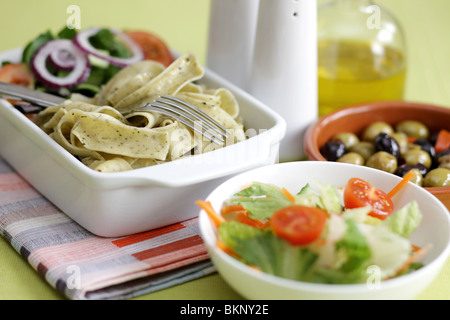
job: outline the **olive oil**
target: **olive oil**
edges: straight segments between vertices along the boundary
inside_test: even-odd
[[[367,42],[352,40],[339,41],[321,40],[318,44],[318,59],[319,115],[324,115],[341,107],[359,103],[384,100],[401,100],[403,96],[406,71],[404,56],[401,52],[391,47],[382,45],[377,42]]]

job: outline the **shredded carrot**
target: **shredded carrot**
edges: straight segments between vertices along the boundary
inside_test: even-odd
[[[388,197],[392,198],[410,181],[414,174],[412,171],[409,171],[397,185],[388,193]]]
[[[225,219],[220,215],[216,213],[216,212],[209,201],[196,200],[196,204],[205,211],[216,226],[217,227],[219,227],[221,223],[225,221]]]
[[[263,227],[262,225],[261,229],[265,230],[271,227],[271,222],[272,221],[268,220],[264,223],[263,222]]]
[[[286,188],[282,188],[282,191],[285,195],[291,202],[295,203],[295,198]]]
[[[397,271],[397,274],[399,274],[403,272],[408,269],[409,266],[418,259],[426,254],[431,248],[431,244],[428,244],[428,245],[418,250],[413,252],[411,255]]]
[[[265,228],[265,224],[259,220],[250,218],[247,212],[242,212],[237,215],[237,220],[242,223],[257,228],[261,229]]]
[[[250,217],[250,213],[240,204],[229,204],[231,205],[224,206],[221,210],[221,214],[227,221],[231,220],[235,220],[241,223],[249,225],[256,228],[262,229],[266,229],[270,226],[269,221],[265,222]],[[230,219],[230,214],[232,216]]]
[[[229,255],[233,256],[237,258],[241,257],[233,250],[228,246],[225,243],[225,242],[220,239],[218,239],[216,245],[219,249],[223,251]]]
[[[221,210],[221,214],[224,215],[229,214],[227,213],[243,212],[247,212],[241,204],[231,204],[233,205],[228,205],[223,207]]]

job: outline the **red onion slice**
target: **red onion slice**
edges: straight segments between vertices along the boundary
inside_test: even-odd
[[[45,86],[52,89],[68,88],[68,89],[72,88],[85,81],[88,77],[90,73],[90,65],[87,56],[73,44],[72,40],[62,39],[57,40],[51,40],[44,44],[34,55],[31,62],[31,68],[36,78]],[[70,53],[75,62],[74,66],[71,70],[69,74],[63,77],[59,77],[52,74],[48,71],[46,64],[47,60],[52,52],[65,51]]]
[[[143,60],[144,56],[142,51],[140,47],[129,37],[124,33],[118,30],[114,29],[109,30],[118,37],[128,48],[131,52],[132,56],[128,58],[123,58],[113,57],[105,54],[93,47],[89,41],[89,38],[99,32],[102,29],[98,27],[90,27],[92,28],[85,29],[78,32],[73,40],[76,46],[77,46],[84,52],[90,54],[107,61],[112,64],[122,67],[125,67],[140,61]]]
[[[61,70],[68,71],[72,70],[75,66],[76,62],[76,59],[72,56],[71,52],[69,52],[66,50],[60,50],[56,51],[53,51],[50,55],[49,57],[52,64],[57,68]]]

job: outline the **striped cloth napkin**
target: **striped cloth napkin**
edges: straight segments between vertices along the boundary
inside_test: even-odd
[[[87,299],[125,299],[167,288],[215,272],[199,233],[197,218],[135,235],[117,238],[105,238],[96,236],[80,226],[63,213],[32,187],[5,162],[0,158],[0,231],[2,235],[23,258],[57,290],[67,298],[76,300]]]

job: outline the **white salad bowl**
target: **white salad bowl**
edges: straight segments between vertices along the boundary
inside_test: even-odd
[[[48,136],[26,117],[5,100],[0,99],[0,157],[4,159],[34,187],[72,219],[91,232],[99,236],[116,237],[145,231],[189,219],[197,216],[199,210],[194,201],[206,197],[210,190],[228,178],[243,171],[277,162],[280,139],[284,137],[286,129],[285,121],[277,114],[259,101],[217,75],[205,68],[205,74],[200,82],[212,88],[227,87],[234,95],[240,104],[240,114],[246,122],[250,137],[245,141],[206,153],[150,167],[115,173],[101,173],[88,168]],[[21,48],[0,54],[0,61],[17,61],[21,55]]]
[[[427,253],[422,261],[425,265],[420,269],[408,274],[380,282],[376,285],[365,284],[317,284],[285,279],[258,271],[240,262],[216,247],[216,229],[205,212],[200,210],[199,224],[202,236],[208,248],[212,260],[221,276],[239,293],[244,297],[250,299],[315,299],[319,300],[338,299],[409,299],[414,297],[430,284],[441,269],[449,256],[450,248],[450,226],[449,213],[446,207],[429,192],[409,182],[402,190],[393,197],[394,205],[399,208],[415,199],[423,216],[420,226],[412,234],[410,238],[412,243],[419,246],[432,245],[431,250]],[[224,201],[250,183],[255,182],[271,183],[295,192],[308,183],[316,181],[323,183],[329,183],[337,187],[343,187],[350,178],[357,177],[366,180],[388,193],[401,179],[393,175],[366,167],[340,163],[308,161],[301,161],[271,165],[249,171],[233,177],[213,190],[205,200],[210,201],[214,209],[219,213]]]

